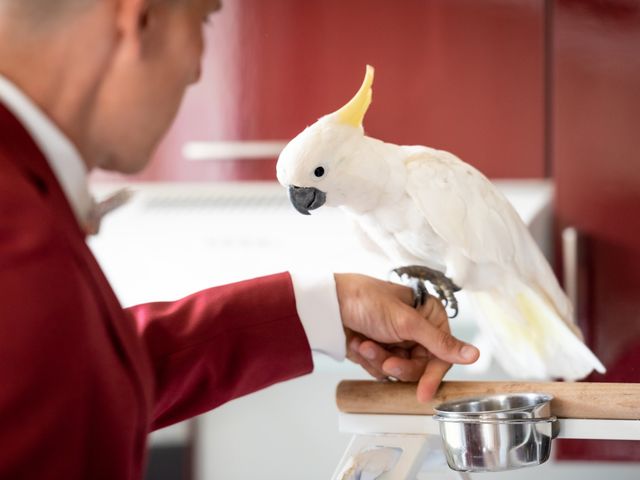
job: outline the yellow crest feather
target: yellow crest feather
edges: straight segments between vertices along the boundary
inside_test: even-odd
[[[366,69],[365,77],[359,90],[350,101],[338,110],[335,113],[339,122],[356,127],[362,126],[363,120],[372,99],[372,85],[374,77],[374,68],[367,64]]]

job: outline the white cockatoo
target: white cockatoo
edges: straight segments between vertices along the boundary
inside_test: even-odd
[[[277,165],[277,178],[288,189],[291,202],[298,211],[305,214],[324,205],[340,208],[354,219],[366,238],[375,244],[394,264],[396,273],[413,280],[418,302],[424,299],[424,282],[429,280],[441,298],[457,311],[454,293],[461,287],[473,297],[478,308],[481,332],[492,342],[493,353],[503,368],[513,376],[539,379],[558,378],[573,380],[582,378],[594,370],[605,372],[604,366],[583,342],[579,331],[573,322],[572,306],[526,226],[509,202],[483,174],[451,153],[423,146],[399,146],[366,136],[361,124],[372,99],[373,67],[367,66],[364,82],[354,97],[340,109],[321,118],[298,135],[282,150]]]

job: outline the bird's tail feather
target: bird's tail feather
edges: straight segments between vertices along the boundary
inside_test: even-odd
[[[576,335],[549,302],[546,295],[514,279],[509,288],[497,287],[489,291],[474,292],[473,296],[480,311],[480,327],[493,343],[495,357],[506,371],[517,378],[531,378],[540,379],[561,378],[567,380],[575,380],[585,377],[594,369],[601,373],[605,371],[604,366],[585,344]]]

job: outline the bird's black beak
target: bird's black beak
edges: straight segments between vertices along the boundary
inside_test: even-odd
[[[309,215],[311,210],[316,209],[323,205],[326,200],[326,193],[323,192],[313,187],[305,187],[289,186],[289,198],[292,204],[297,211],[305,215]]]

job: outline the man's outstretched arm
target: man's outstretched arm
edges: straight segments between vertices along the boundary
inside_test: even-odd
[[[308,373],[312,370],[311,347],[299,317],[289,273],[283,273],[266,277],[208,289],[175,302],[153,303],[132,307],[129,311],[134,317],[151,359],[156,381],[156,404],[154,427],[161,427],[206,411],[230,400],[284,380]],[[334,335],[347,343],[347,357],[360,364],[375,377],[393,376],[403,381],[420,381],[418,395],[423,400],[430,398],[452,363],[471,363],[478,357],[477,350],[451,336],[446,313],[437,300],[431,299],[418,310],[411,308],[412,294],[408,288],[361,275],[349,274],[335,274],[335,288],[342,324],[327,317],[327,328],[343,328],[345,336]]]

